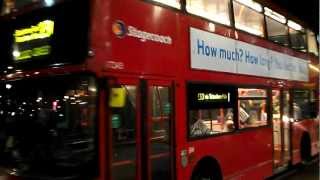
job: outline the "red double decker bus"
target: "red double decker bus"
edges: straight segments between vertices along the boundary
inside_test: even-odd
[[[318,153],[319,129],[318,121],[319,83],[318,48],[315,34],[298,23],[267,6],[250,0],[89,0],[3,0],[0,21],[0,67],[1,71],[0,94],[0,157],[1,177],[8,179],[44,179],[158,180],[249,179],[265,179],[294,165],[308,161]]]

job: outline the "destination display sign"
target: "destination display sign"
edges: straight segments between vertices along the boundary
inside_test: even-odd
[[[31,59],[35,57],[49,56],[51,52],[51,44],[50,40],[51,40],[54,33],[54,21],[50,20],[45,20],[40,22],[35,25],[29,26],[31,27],[22,28],[15,30],[13,35],[14,37],[13,54],[14,61],[21,61]]]
[[[197,94],[198,100],[197,98],[198,102],[230,102],[230,93],[223,93],[219,92],[221,93],[209,92],[198,92]]]
[[[227,86],[218,86],[210,84],[204,84],[190,83],[187,88],[188,98],[188,103],[189,109],[207,109],[221,107],[232,107],[234,104],[236,96],[236,88],[231,87]]]
[[[44,7],[25,13],[19,15],[14,18],[9,18],[0,20],[0,27],[6,27],[1,29],[0,41],[3,43],[0,46],[1,65],[6,64],[6,66],[12,65],[22,69],[43,66],[47,66],[55,64],[73,64],[83,62],[88,54],[88,40],[89,18],[89,0],[70,0],[57,3],[49,7]]]

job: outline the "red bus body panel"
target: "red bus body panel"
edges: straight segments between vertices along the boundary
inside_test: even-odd
[[[292,154],[293,158],[292,160],[292,164],[297,164],[301,162],[300,151],[300,145],[302,138],[303,133],[307,132],[310,136],[311,140],[311,155],[314,156],[318,154],[319,152],[319,130],[318,132],[319,126],[319,119],[313,120],[315,119],[308,119],[310,120],[305,120],[297,122],[294,122],[292,125],[293,128],[291,137],[292,141]]]

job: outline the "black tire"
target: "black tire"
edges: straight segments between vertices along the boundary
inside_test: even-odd
[[[302,137],[302,139],[300,145],[300,150],[301,154],[300,152],[301,159],[303,164],[306,164],[312,160],[311,151],[311,140],[309,135],[308,134],[304,134]]]
[[[221,172],[219,167],[213,163],[205,163],[201,162],[203,163],[199,163],[194,170],[192,175],[191,180],[222,180]]]

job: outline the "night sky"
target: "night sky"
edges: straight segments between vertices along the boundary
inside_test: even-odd
[[[284,9],[288,10],[289,14],[293,15],[299,19],[307,24],[311,29],[317,33],[319,32],[319,0],[269,0],[278,5],[283,9]]]
[[[280,8],[288,11],[289,15],[292,15],[296,17],[306,24],[314,31],[318,34],[319,30],[319,0],[255,0],[263,4],[267,4],[270,2],[275,5],[280,7]],[[30,0],[15,0],[19,2],[23,2],[25,1],[30,2]],[[1,3],[4,0],[0,0],[0,5]],[[286,15],[288,14],[283,14]]]

